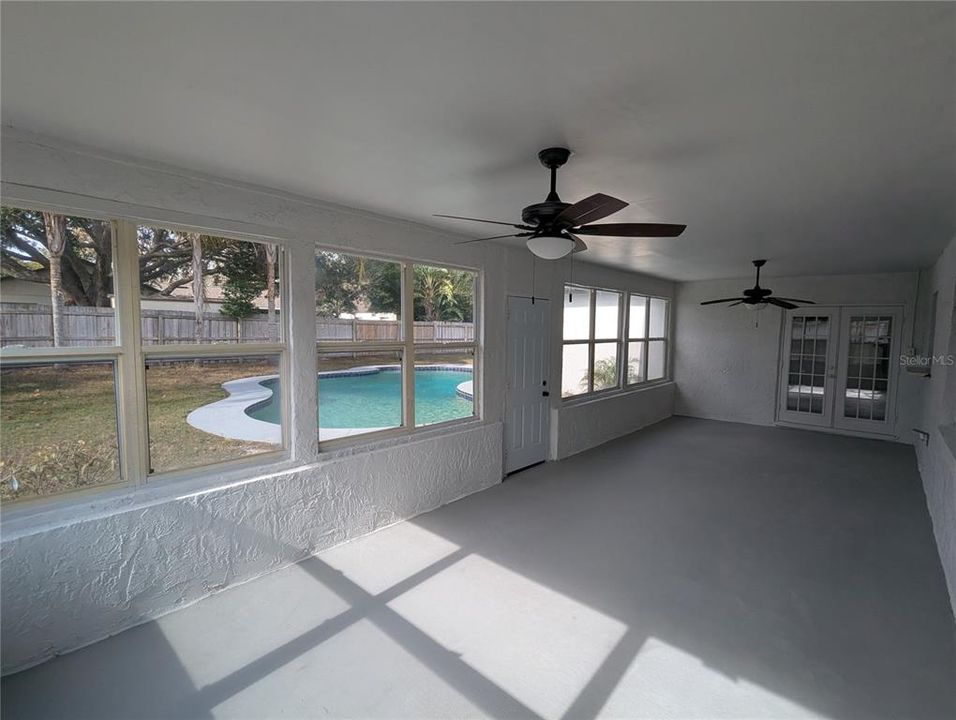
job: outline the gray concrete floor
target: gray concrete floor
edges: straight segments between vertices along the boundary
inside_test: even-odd
[[[675,418],[565,461],[531,468],[495,488],[341,547],[2,681],[3,717],[135,718],[306,717],[400,718],[791,717],[874,718],[956,717],[956,634],[911,447],[802,431]]]

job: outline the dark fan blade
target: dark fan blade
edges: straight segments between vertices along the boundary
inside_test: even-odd
[[[702,302],[699,304],[703,305],[707,305],[719,303],[740,301],[741,303],[745,299],[735,297],[736,298],[731,298],[714,300]]]
[[[434,214],[433,217],[465,220],[493,224],[503,225],[524,230],[529,230],[533,229],[531,226],[515,224],[506,222],[496,221],[467,217],[438,214]]]
[[[798,299],[780,297],[776,298],[783,301],[800,303],[809,304],[815,304],[813,301]]]
[[[786,309],[794,309],[798,308],[798,306],[774,297],[770,297],[766,298],[766,302]]]
[[[559,226],[575,227],[602,219],[627,207],[628,203],[613,197],[599,193],[588,197],[566,208],[555,218],[554,223]]]
[[[569,235],[574,241],[575,245],[572,251],[574,253],[580,252],[584,251],[588,249],[586,245],[583,240],[575,235],[569,233]]]
[[[584,235],[593,235],[627,237],[675,237],[680,235],[687,225],[673,224],[641,223],[621,223],[615,224],[585,225],[573,231]]]
[[[736,306],[744,303],[744,300],[740,300],[736,302],[735,302],[728,306],[729,307],[734,307]]]
[[[526,232],[524,233],[510,234],[486,237],[461,241],[454,243],[456,245],[466,244],[496,239],[515,237],[526,237],[534,234],[530,232]]]

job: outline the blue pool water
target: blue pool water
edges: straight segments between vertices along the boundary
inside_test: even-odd
[[[368,374],[323,376],[318,378],[319,408],[319,427],[326,429],[376,428],[395,427],[401,425],[401,372],[396,368],[383,368]],[[473,402],[457,396],[456,387],[462,383],[473,379],[470,371],[415,369],[415,384],[416,426],[473,416]],[[279,424],[280,408],[278,380],[266,380],[261,383],[273,391],[272,398],[245,410],[246,414],[256,419]]]

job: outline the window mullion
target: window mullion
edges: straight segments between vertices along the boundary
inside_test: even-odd
[[[401,306],[404,347],[402,369],[403,427],[407,429],[415,429],[415,359],[414,324],[414,267],[412,263],[402,263],[402,269]]]
[[[590,288],[589,293],[590,302],[589,311],[589,354],[588,363],[589,368],[588,375],[588,393],[594,392],[594,370],[595,348],[595,333],[596,311],[596,291]]]
[[[140,484],[145,482],[149,471],[145,371],[141,330],[138,251],[136,225],[126,221],[114,221],[114,294],[118,343],[121,352],[117,362],[116,394],[121,473],[126,482]]]

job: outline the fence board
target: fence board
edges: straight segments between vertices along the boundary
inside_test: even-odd
[[[0,303],[0,342],[6,346],[53,347],[52,316],[48,305],[17,303]],[[63,313],[64,347],[110,346],[115,344],[115,314],[113,308],[66,306]],[[316,332],[318,341],[369,342],[398,341],[401,335],[401,321],[382,321],[316,317]],[[187,311],[159,310],[141,310],[143,344],[148,345],[194,343],[194,313]],[[217,312],[208,312],[203,315],[203,343],[236,342],[241,338],[244,342],[270,342],[272,329],[265,314],[244,319],[238,327],[235,321]],[[416,342],[469,342],[474,340],[474,323],[415,321],[414,335]]]

